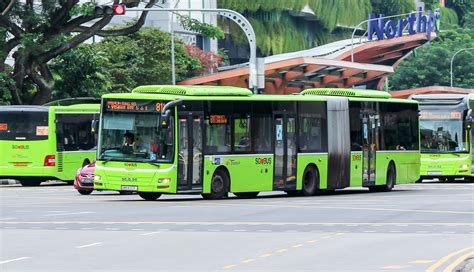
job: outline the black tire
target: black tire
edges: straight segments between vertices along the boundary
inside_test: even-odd
[[[447,178],[447,181],[451,183],[451,182],[455,182],[455,178],[454,177],[451,177]]]
[[[161,195],[161,193],[142,192],[139,192],[138,195],[143,199],[147,201],[154,201],[158,199]]]
[[[421,178],[419,178],[419,179],[414,182],[416,183],[422,183],[423,179]]]
[[[396,171],[395,167],[393,163],[390,163],[388,167],[387,172],[386,185],[370,186],[369,187],[370,192],[388,192],[392,190],[395,184],[396,180]]]
[[[438,181],[445,182],[447,181],[447,178],[445,177],[444,177],[437,178],[440,180]]]
[[[245,199],[250,198],[254,198],[260,193],[258,192],[241,192],[239,193],[234,193],[234,195],[235,195],[239,198],[243,198]]]
[[[92,190],[84,190],[78,189],[80,190],[76,190],[82,195],[90,195],[92,192]]]
[[[29,187],[39,186],[43,180],[34,178],[26,178],[28,179],[23,179],[19,180],[19,181],[22,186]]]
[[[312,196],[316,193],[319,182],[319,174],[317,170],[313,167],[311,166],[307,166],[303,174],[302,187],[302,192],[301,190],[302,195],[307,196]]]
[[[212,178],[211,181],[211,193],[207,194],[202,194],[203,199],[221,199],[225,197],[227,197],[229,189],[229,178],[226,172],[222,169],[217,169],[214,173]]]
[[[74,185],[74,180],[66,180],[68,181],[63,181],[65,182],[69,185]]]

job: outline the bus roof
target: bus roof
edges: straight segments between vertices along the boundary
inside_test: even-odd
[[[459,104],[466,103],[468,99],[474,99],[474,95],[473,97],[472,94],[416,94],[418,95],[414,95],[410,96],[410,99],[418,101],[420,104],[431,105],[455,105]]]
[[[266,101],[270,100],[281,101],[325,101],[332,96],[343,96],[355,101],[382,101],[404,103],[418,103],[413,100],[391,98],[390,94],[382,91],[347,89],[308,89],[292,95],[282,95],[254,94],[248,89],[229,86],[206,86],[202,85],[194,86],[178,85],[180,86],[166,85],[152,85],[148,86],[141,86],[136,88],[130,93],[112,93],[103,95],[102,98],[109,99],[113,98],[126,99],[174,100],[179,98],[185,100],[224,100],[247,101],[251,100],[256,101]]]
[[[26,105],[9,105],[5,106],[0,106],[0,111],[9,112],[48,112],[48,107],[46,106]]]

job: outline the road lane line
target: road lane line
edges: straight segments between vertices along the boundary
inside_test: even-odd
[[[298,248],[303,246],[303,244],[298,244],[291,246],[294,248]]]
[[[50,214],[42,215],[46,217],[49,216],[56,216],[73,215],[89,214],[96,213],[91,211],[85,211],[87,212],[83,212],[67,213],[58,213]]]
[[[446,269],[442,271],[445,272],[450,272],[454,271],[455,268],[463,262],[469,257],[474,255],[474,251],[471,252],[470,252],[461,256],[448,266],[447,265]]]
[[[277,250],[274,252],[281,253],[288,251],[288,249],[284,248],[282,249]]]
[[[435,270],[444,264],[451,258],[457,255],[473,249],[474,249],[474,246],[470,247],[468,247],[449,254],[445,256],[440,259],[435,263],[428,268],[425,272],[435,272]]]
[[[237,266],[238,265],[232,264],[230,265],[224,266],[223,269],[231,269]]]
[[[0,218],[0,220],[13,220],[18,218]]]
[[[141,221],[137,222],[123,221],[82,221],[68,220],[66,221],[0,221],[0,225],[3,224],[99,224],[106,225],[129,224],[131,223],[138,224],[167,225],[175,224],[186,225],[186,224],[195,225],[203,224],[206,222],[194,221]],[[333,222],[329,223],[325,222],[305,222],[305,224],[313,226],[325,226],[329,224],[338,226],[352,224],[356,224],[362,226],[382,227],[383,226],[395,226],[401,223],[397,222],[378,223],[368,222]],[[284,226],[285,225],[289,226],[301,224],[297,222],[272,222],[232,221],[224,222],[213,222],[212,225],[249,225],[253,226],[258,225]],[[401,224],[405,224],[409,226],[423,226],[427,227],[432,226],[467,226],[469,227],[474,226],[474,222],[449,223],[449,222],[404,222]]]
[[[141,234],[139,235],[145,236],[150,235],[162,233],[159,231],[156,232],[150,232]]]
[[[417,260],[413,261],[409,262],[409,263],[414,264],[426,264],[435,262],[437,260]]]
[[[247,260],[243,260],[242,263],[250,263],[255,261],[255,259],[245,259]]]
[[[262,258],[266,258],[269,257],[273,255],[272,253],[266,253],[268,254],[263,254],[258,257]]]
[[[0,261],[0,264],[4,264],[8,263],[22,260],[28,259],[31,257],[22,257],[14,259],[13,259],[2,261]]]
[[[79,249],[82,248],[90,247],[102,244],[102,242],[97,242],[95,243],[84,245],[74,247]]]

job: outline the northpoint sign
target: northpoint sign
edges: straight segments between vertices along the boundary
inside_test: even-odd
[[[369,14],[368,27],[368,39],[373,41],[373,36],[376,35],[378,40],[389,39],[403,36],[403,31],[407,26],[408,34],[411,35],[419,33],[426,32],[428,41],[430,39],[432,30],[438,31],[437,21],[439,20],[440,14],[438,8],[434,13],[428,10],[426,15],[423,15],[421,7],[417,12],[413,12],[405,18],[397,21],[395,20],[390,20],[386,21],[384,15],[381,13],[378,19],[374,14]]]

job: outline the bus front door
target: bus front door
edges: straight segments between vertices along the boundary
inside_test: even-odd
[[[363,136],[363,144],[362,148],[363,154],[363,186],[370,186],[375,185],[376,159],[376,152],[378,148],[378,130],[380,126],[379,123],[379,116],[375,114],[366,114],[368,113],[362,115],[362,120],[363,128],[362,126]]]
[[[179,112],[178,135],[178,185],[177,192],[202,192],[202,170],[203,156],[202,152],[203,148],[202,137],[203,115],[202,113],[188,112]]]
[[[296,189],[296,151],[297,153],[296,144],[296,118],[292,115],[284,113],[274,113],[274,179],[273,186],[274,190],[292,190]]]

